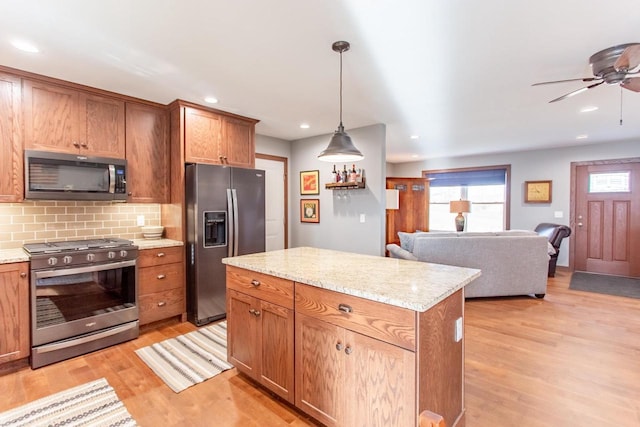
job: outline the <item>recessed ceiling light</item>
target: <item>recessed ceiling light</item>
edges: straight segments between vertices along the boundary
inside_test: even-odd
[[[419,136],[417,135],[411,135],[410,138],[411,139],[415,140],[419,138]]]
[[[298,126],[302,129],[309,129],[310,127],[310,125],[306,123],[303,123]]]
[[[583,135],[578,135],[576,138],[577,140],[586,139],[588,138],[588,135],[586,134],[581,134]]]
[[[418,158],[418,155],[416,154],[414,154],[410,157],[414,158]]]
[[[598,110],[598,107],[596,106],[585,106],[587,107],[583,107],[580,111],[582,113],[590,112]]]
[[[210,96],[204,98],[205,102],[212,104],[214,104],[218,103],[218,99],[214,97]]]
[[[25,52],[32,53],[38,53],[39,49],[33,44],[27,41],[23,40],[13,40],[11,43],[15,48]]]

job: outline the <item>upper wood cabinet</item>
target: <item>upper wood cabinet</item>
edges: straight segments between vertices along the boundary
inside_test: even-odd
[[[29,333],[29,281],[28,276],[29,264],[25,263],[13,263],[0,265],[0,316],[2,321],[0,331],[0,363],[16,360],[28,357],[30,348]]]
[[[207,110],[190,107],[185,107],[184,116],[184,133],[185,163],[199,163],[222,164],[242,167],[253,168],[255,163],[255,120],[233,117]]]
[[[157,107],[140,103],[126,102],[126,156],[128,167],[128,178],[127,185],[129,197],[127,201],[137,203],[167,203],[169,199],[169,184],[170,168],[169,145],[169,120],[167,108]]]
[[[23,79],[23,101],[25,148],[108,157],[125,158],[125,102],[122,100],[39,81]]]
[[[23,197],[23,166],[21,112],[21,79],[10,74],[0,73],[0,177],[0,202],[20,202]]]

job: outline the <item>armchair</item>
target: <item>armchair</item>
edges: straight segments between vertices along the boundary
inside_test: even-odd
[[[535,232],[546,237],[555,250],[555,254],[551,255],[549,260],[548,277],[554,277],[555,273],[557,260],[560,250],[560,246],[564,238],[571,235],[571,229],[567,226],[558,224],[546,223],[541,223],[535,228]]]

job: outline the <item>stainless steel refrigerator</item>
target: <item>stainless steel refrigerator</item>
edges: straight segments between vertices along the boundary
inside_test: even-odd
[[[202,164],[188,164],[186,168],[185,183],[186,193],[187,261],[187,306],[188,320],[199,326],[203,325],[226,316],[226,283],[225,266],[221,263],[222,258],[265,251],[265,172],[261,170]]]

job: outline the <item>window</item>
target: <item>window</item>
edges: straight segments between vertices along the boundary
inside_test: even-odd
[[[449,212],[449,202],[453,200],[471,200],[471,213],[465,214],[466,218],[465,231],[500,231],[508,228],[509,185],[510,165],[485,168],[461,169],[442,171],[424,171],[422,175],[430,179],[429,218],[429,231],[455,231],[455,224],[454,219],[457,214]]]

